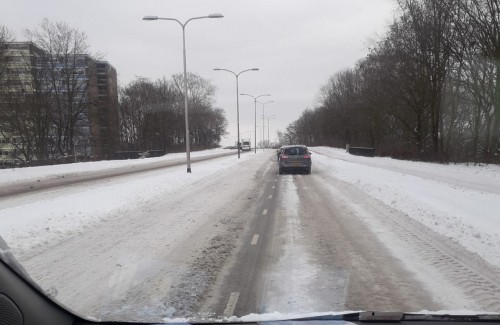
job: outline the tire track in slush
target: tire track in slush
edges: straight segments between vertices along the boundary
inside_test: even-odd
[[[350,203],[343,202],[336,196],[331,194],[328,186],[319,181],[317,175],[321,173],[320,168],[316,168],[316,172],[306,177],[297,177],[297,186],[300,190],[304,208],[301,212],[305,221],[307,238],[309,239],[309,250],[321,266],[322,273],[318,279],[315,291],[318,301],[329,304],[321,310],[396,310],[409,311],[427,309],[438,305],[426,291],[420,290],[421,284],[407,271],[399,260],[393,257],[380,241],[375,233],[360,220],[353,212]],[[337,299],[332,299],[333,294],[338,295]]]
[[[418,247],[418,253],[431,265],[442,273],[446,275],[448,279],[460,288],[462,288],[465,295],[479,304],[479,307],[486,311],[496,311],[500,310],[500,272],[489,265],[478,256],[467,252],[446,241],[437,240],[426,231],[419,225],[415,225],[415,221],[407,220],[404,223],[390,215],[385,221],[392,231],[402,240],[409,243],[414,247]],[[381,211],[374,207],[375,210],[383,215]]]

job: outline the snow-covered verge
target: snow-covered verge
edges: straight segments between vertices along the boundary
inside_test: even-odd
[[[125,214],[128,210],[142,206],[147,209],[148,205],[160,200],[164,197],[174,196],[177,191],[184,189],[225,169],[254,158],[256,155],[242,155],[240,160],[232,156],[211,160],[193,165],[193,174],[186,174],[184,165],[155,171],[150,174],[130,176],[125,183],[118,177],[114,181],[106,182],[99,186],[84,184],[63,189],[64,195],[57,191],[32,195],[27,198],[6,198],[4,204],[0,204],[0,234],[21,260],[27,256],[36,253],[37,248],[48,244],[54,245],[81,232],[90,227],[98,225],[110,218]],[[21,170],[22,177],[56,177],[67,172],[78,170],[82,172],[93,170],[104,170],[125,164],[148,163],[148,159],[143,160],[115,161],[31,168],[33,175],[27,169]],[[209,155],[219,152],[218,150],[208,150],[197,155]],[[168,156],[149,160],[168,159]]]
[[[94,172],[104,172],[129,167],[137,167],[157,164],[163,162],[169,162],[177,160],[185,160],[186,153],[172,153],[161,157],[127,160],[115,160],[91,162],[84,162],[68,164],[35,167],[19,168],[0,169],[0,186],[8,185],[26,181],[34,181],[57,178],[64,176],[77,174],[82,175]],[[201,151],[191,152],[192,158],[222,154],[231,152],[230,150],[222,149],[211,149]]]
[[[402,212],[433,230],[457,242],[470,251],[478,254],[492,264],[500,267],[500,166],[489,165],[479,166],[461,164],[457,165],[445,165],[397,160],[389,158],[373,158],[353,156],[340,149],[321,147],[312,148],[313,154],[313,164],[327,169],[332,176],[355,186],[371,196]]]

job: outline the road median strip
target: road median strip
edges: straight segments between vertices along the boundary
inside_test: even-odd
[[[54,188],[73,184],[120,176],[170,167],[182,165],[186,163],[186,159],[175,159],[166,161],[154,162],[150,164],[125,166],[117,168],[113,168],[94,171],[86,171],[56,175],[52,175],[53,178],[40,179],[36,179],[14,183],[10,183],[0,186],[0,198],[46,189]],[[198,162],[206,160],[219,158],[236,154],[232,152],[190,158],[192,162]]]

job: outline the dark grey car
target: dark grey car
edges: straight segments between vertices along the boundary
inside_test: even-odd
[[[311,161],[311,154],[308,149],[305,145],[292,145],[290,146],[286,146],[282,148],[281,153],[279,159],[279,173],[281,174],[287,171],[302,171],[310,175],[312,162]]]

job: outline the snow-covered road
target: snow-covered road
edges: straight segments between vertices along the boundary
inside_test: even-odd
[[[193,164],[193,174],[186,174],[183,165],[97,180],[0,199],[0,233],[35,280],[49,293],[80,314],[106,319],[157,321],[167,317],[212,317],[274,312],[293,313],[366,309],[415,311],[424,310],[461,310],[500,311],[500,217],[500,167],[494,166],[438,165],[379,158],[353,157],[339,149],[314,147],[312,175],[278,175],[274,151],[243,154],[239,161],[234,155]]]
[[[259,210],[235,256],[236,261],[219,280],[210,302],[204,307],[203,311],[216,310],[217,315],[224,314],[233,292],[239,293],[239,303],[233,311],[237,314],[283,312],[287,313],[350,310],[393,310],[416,311],[427,310],[500,311],[500,269],[493,258],[500,245],[492,240],[469,246],[475,236],[458,231],[443,233],[439,227],[432,227],[421,221],[422,210],[433,212],[433,217],[448,220],[449,214],[443,210],[445,204],[450,204],[450,212],[456,207],[452,204],[458,185],[453,183],[444,183],[443,179],[431,180],[426,172],[422,177],[400,171],[404,168],[410,168],[412,163],[402,162],[403,166],[394,171],[387,167],[383,158],[370,158],[352,157],[337,149],[313,148],[313,173],[309,175],[278,175],[276,166],[266,175],[267,183],[262,187]],[[499,195],[476,191],[475,196],[485,195],[484,206],[476,206],[475,197],[460,197],[460,204],[469,208],[460,215],[460,224],[477,233],[474,225],[478,218],[492,218],[500,205]],[[468,166],[450,166],[449,180],[454,178],[453,172],[467,170]],[[500,231],[493,221],[488,230],[480,235],[488,239],[487,234]],[[257,234],[261,245],[252,251],[251,241]],[[428,200],[437,193],[447,201]],[[497,168],[490,165],[491,177],[496,177]],[[409,205],[396,204],[392,201],[402,199]],[[421,163],[415,163],[416,167],[413,173],[417,174]],[[421,192],[411,192],[415,187],[420,187]],[[456,238],[469,239],[460,243]],[[409,209],[420,204],[420,209]],[[441,167],[428,163],[428,167]],[[253,264],[256,271],[250,271]]]
[[[113,318],[129,315],[133,319],[150,319],[154,316],[169,314],[164,305],[171,283],[175,283],[202,250],[206,253],[204,257],[210,259],[206,273],[193,282],[193,287],[185,288],[190,300],[198,289],[201,293],[224,260],[224,250],[229,250],[243,215],[233,209],[239,209],[246,200],[249,187],[241,184],[253,184],[256,173],[263,162],[248,153],[239,162],[234,155],[193,164],[194,173],[186,175],[185,166],[179,166],[111,178],[101,181],[79,183],[67,188],[60,188],[33,193],[27,193],[11,199],[0,209],[0,233],[34,279],[45,289],[66,305],[84,315]],[[244,163],[249,172],[242,172],[239,167]]]

